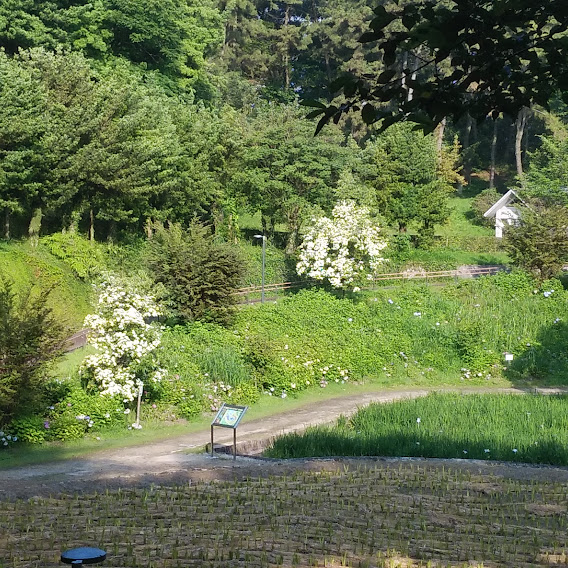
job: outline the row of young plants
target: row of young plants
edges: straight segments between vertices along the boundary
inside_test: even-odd
[[[458,568],[559,566],[566,565],[567,485],[559,479],[533,478],[521,468],[514,477],[484,474],[452,466],[397,461],[361,462],[347,460],[340,462],[320,462],[286,469],[286,474],[250,476],[241,480],[191,480],[181,485],[171,485],[165,478],[150,486],[135,484],[96,492],[84,484],[78,493],[57,492],[45,497],[0,501],[0,567],[59,566],[61,551],[88,542],[107,551],[107,566],[183,568],[307,568],[407,568],[450,567]]]
[[[424,398],[400,400],[389,404],[374,404],[359,410],[350,420],[343,417],[333,426],[312,427],[302,434],[288,434],[278,438],[267,452],[270,457],[289,458],[316,456],[402,456],[517,461],[528,463],[543,463],[568,466],[568,419],[566,415],[567,395],[526,395],[504,394],[466,395],[451,393],[433,393]]]
[[[277,302],[239,309],[230,327],[196,322],[185,326],[166,327],[158,321],[149,323],[148,316],[157,317],[161,309],[151,296],[127,291],[123,283],[109,283],[100,290],[97,314],[88,318],[95,352],[85,359],[78,375],[48,383],[37,407],[4,425],[0,442],[7,447],[15,441],[39,442],[52,439],[64,440],[88,435],[97,436],[109,427],[133,427],[138,390],[142,390],[142,420],[190,418],[217,409],[224,402],[251,404],[261,396],[288,397],[310,388],[325,388],[329,383],[372,382],[382,386],[503,384],[503,379],[563,384],[568,362],[564,347],[568,338],[568,327],[563,319],[568,307],[568,294],[557,280],[538,285],[526,273],[518,272],[454,283],[438,289],[414,284],[339,297],[321,289],[305,290]],[[513,355],[513,362],[504,361],[505,351]]]

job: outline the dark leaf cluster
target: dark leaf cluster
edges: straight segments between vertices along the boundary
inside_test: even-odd
[[[538,2],[531,0],[454,0],[450,2],[427,0],[423,2],[404,3],[391,2],[377,8],[368,30],[360,38],[360,42],[377,42],[385,69],[379,75],[344,75],[329,85],[331,95],[343,91],[344,102],[321,107],[308,100],[305,104],[319,107],[315,114],[321,115],[318,131],[332,119],[335,123],[347,111],[360,111],[366,124],[382,121],[381,129],[403,120],[410,120],[425,132],[432,131],[446,116],[457,120],[467,113],[479,121],[489,116],[496,118],[502,113],[515,118],[521,108],[537,104],[546,108],[559,90],[568,102],[568,4],[561,0]],[[410,54],[419,62],[412,69],[404,65],[405,55]]]
[[[234,292],[241,283],[244,270],[244,266],[235,249],[224,243],[217,243],[206,226],[194,220],[187,230],[176,224],[166,228],[158,224],[155,233],[149,243],[147,262],[154,281],[164,286],[166,296],[174,315],[184,321],[191,321],[195,320],[225,322],[229,319],[236,299]]]

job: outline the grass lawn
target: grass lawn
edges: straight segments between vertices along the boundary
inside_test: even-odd
[[[565,564],[568,493],[565,484],[479,475],[446,466],[379,462],[371,463],[334,464],[312,464],[283,475],[249,478],[240,481],[200,482],[176,486],[161,485],[70,495],[58,495],[0,503],[0,568],[56,567],[62,550],[87,545],[103,548],[109,554],[104,567],[198,567],[202,568],[335,567],[500,566],[521,567]]]

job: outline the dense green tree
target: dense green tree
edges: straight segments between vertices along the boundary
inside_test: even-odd
[[[243,75],[247,80],[262,83],[267,74],[271,58],[270,42],[271,44],[270,31],[259,16],[258,10],[254,0],[221,0],[220,7],[224,24],[224,40],[220,54],[220,58],[226,69]]]
[[[162,71],[167,75],[189,78],[195,78],[205,62],[205,57],[222,42],[222,30],[220,14],[211,1],[185,0],[152,0],[142,3],[132,0],[105,0],[107,10],[106,22],[112,35],[110,45],[114,55],[122,55],[133,61]]]
[[[214,223],[216,232],[220,230],[220,226],[231,221],[225,218],[224,210],[230,199],[228,188],[233,170],[241,163],[244,127],[242,114],[229,107],[224,107],[218,111],[200,107],[181,107],[177,105],[175,114],[180,146],[181,162],[178,178],[181,182],[174,189],[164,193],[163,198],[161,218],[188,224],[197,214],[201,219]]]
[[[367,146],[366,155],[372,166],[370,182],[374,185],[379,210],[391,224],[397,225],[399,232],[406,232],[410,225],[418,227],[420,235],[424,237],[433,235],[434,225],[444,223],[449,216],[448,199],[453,190],[447,179],[440,175],[439,168],[440,163],[433,137],[414,130],[410,124],[396,125],[380,135]]]
[[[0,45],[10,54],[34,47],[42,47],[51,51],[58,49],[83,52],[86,56],[108,61],[109,56],[124,57],[148,70],[157,70],[173,81],[174,88],[193,87],[200,93],[210,98],[208,83],[202,71],[207,57],[220,46],[222,39],[222,24],[220,14],[212,0],[151,0],[143,3],[130,0],[96,0],[89,2],[85,0],[9,0],[0,4]]]
[[[230,317],[236,298],[234,294],[236,288],[240,285],[244,271],[244,266],[235,249],[229,245],[216,242],[209,228],[194,220],[186,231],[174,223],[167,228],[158,225],[155,234],[149,242],[147,262],[155,282],[164,285],[166,299],[175,315],[185,321],[202,320],[224,322]]]
[[[119,225],[141,227],[144,219],[151,215],[151,200],[154,196],[171,190],[184,181],[177,176],[182,165],[176,129],[169,111],[168,100],[159,91],[143,85],[130,72],[127,64],[96,74],[86,59],[79,54],[55,54],[37,50],[22,55],[22,63],[36,72],[49,95],[51,126],[46,136],[44,162],[49,170],[44,185],[32,207],[42,209],[49,215],[63,220],[64,228],[74,228],[81,220],[88,223],[90,236],[94,238],[95,221],[102,222],[111,234]]]
[[[107,10],[104,0],[85,1],[84,0],[8,0],[0,4],[0,45],[10,54],[34,47],[43,47],[52,51],[59,46],[68,49],[79,50],[90,56],[99,57],[108,52],[108,42],[113,34],[105,25]]]
[[[29,289],[17,297],[10,282],[1,278],[0,283],[0,425],[5,424],[16,415],[34,411],[41,393],[41,386],[45,382],[50,365],[60,355],[64,340],[64,329],[61,323],[55,319],[47,303],[48,292]]]
[[[560,133],[555,137],[541,136],[542,146],[531,155],[531,162],[526,181],[526,190],[529,195],[547,201],[550,205],[554,203],[568,205],[568,140],[565,133]]]
[[[508,227],[505,233],[504,246],[514,263],[537,274],[543,280],[556,276],[560,271],[563,265],[568,262],[568,208],[564,205],[558,205],[546,206],[541,203],[532,202],[530,207],[526,207],[522,209],[521,219],[518,225]]]
[[[43,149],[43,138],[48,127],[46,123],[47,93],[31,70],[23,68],[0,51],[0,208],[3,214],[3,236],[10,239],[10,222],[13,212],[22,213],[28,210],[40,190],[42,177],[41,156]]]
[[[259,108],[249,124],[249,134],[245,142],[245,151],[242,169],[233,176],[232,185],[239,194],[245,197],[248,205],[252,210],[261,212],[264,231],[272,233],[277,222],[284,222],[289,230],[287,250],[291,254],[297,245],[298,235],[305,220],[318,210],[330,211],[335,201],[334,187],[345,164],[346,155],[345,148],[341,146],[341,134],[336,130],[323,137],[314,139],[311,125],[303,120],[296,106],[271,104]]]
[[[294,80],[298,85],[303,96],[324,97],[328,94],[323,86],[344,73],[365,74],[377,73],[382,67],[381,59],[375,46],[362,44],[358,40],[366,28],[373,15],[369,0],[358,0],[347,2],[343,0],[310,0],[304,2],[304,9],[309,18],[310,24],[307,31],[311,37],[311,42],[308,48],[299,52],[294,76]]]
[[[271,100],[288,101],[293,99],[294,68],[299,52],[305,49],[311,42],[308,26],[301,0],[287,0],[274,2],[265,0],[222,0],[220,5],[225,23],[225,34],[223,46],[219,55],[222,66],[231,71],[239,71],[249,80],[259,85],[266,98]]]
[[[325,95],[322,85],[343,72],[374,73],[382,66],[376,48],[364,46],[357,41],[373,14],[368,0],[359,0],[347,2],[343,0],[291,0],[272,2],[264,0],[221,0],[220,7],[225,23],[225,40],[218,57],[226,69],[240,72],[249,80],[257,84],[266,98],[283,102],[293,100],[294,92],[317,97]]]

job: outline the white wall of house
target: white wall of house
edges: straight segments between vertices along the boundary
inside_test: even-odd
[[[495,218],[495,234],[496,238],[502,238],[505,227],[518,224],[520,217],[520,212],[514,207],[503,206],[496,211]]]

